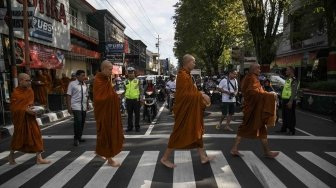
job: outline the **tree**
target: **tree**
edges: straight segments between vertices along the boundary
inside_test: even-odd
[[[249,29],[252,35],[252,37],[258,62],[263,65],[268,65],[272,62],[276,55],[276,49],[275,42],[281,17],[285,9],[289,2],[288,0],[242,0],[244,9],[248,24]]]
[[[184,54],[187,53],[193,54],[197,59],[199,67],[204,67],[209,74],[218,73],[218,64],[228,62],[222,57],[226,47],[230,48],[237,40],[240,35],[245,32],[244,27],[246,24],[241,2],[233,0],[206,0],[208,1],[200,0],[180,0],[175,6],[175,14],[173,18],[175,26],[175,56],[181,59]]]

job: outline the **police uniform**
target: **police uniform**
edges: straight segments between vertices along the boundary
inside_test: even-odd
[[[139,121],[140,115],[140,106],[141,83],[139,79],[135,78],[131,80],[127,79],[125,82],[125,91],[126,105],[128,116],[128,126],[126,131],[129,131],[133,130],[133,112],[135,115],[135,127],[136,131],[139,131],[140,129]]]
[[[288,128],[289,130],[289,134],[293,135],[295,134],[296,118],[295,110],[296,108],[296,98],[298,86],[298,82],[296,78],[294,77],[286,79],[286,81],[281,94],[282,104],[282,121],[283,119],[282,127],[280,131],[281,132],[286,132]],[[292,103],[292,106],[290,110],[287,106],[288,103]]]

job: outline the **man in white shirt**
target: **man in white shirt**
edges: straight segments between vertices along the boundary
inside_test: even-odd
[[[170,94],[172,91],[170,90],[174,90],[175,93],[176,88],[176,84],[175,75],[171,74],[170,76],[170,80],[166,83],[167,99],[168,108],[171,112],[172,110],[172,100],[170,98]]]
[[[236,96],[238,92],[238,83],[236,79],[237,75],[237,71],[233,69],[229,71],[228,76],[228,77],[221,80],[218,90],[222,93],[222,106],[221,104],[222,115],[220,121],[218,125],[216,125],[216,129],[220,129],[222,122],[223,121],[226,116],[227,118],[226,124],[223,130],[227,130],[232,131],[234,130],[230,127],[230,123],[235,110]]]
[[[76,80],[70,82],[68,87],[67,94],[67,101],[68,111],[69,113],[74,115],[74,146],[78,146],[80,141],[81,142],[85,142],[85,140],[81,138],[82,136],[85,120],[86,116],[86,112],[89,108],[88,97],[88,88],[86,84],[84,83],[85,75],[85,71],[81,70],[77,70],[76,75]]]

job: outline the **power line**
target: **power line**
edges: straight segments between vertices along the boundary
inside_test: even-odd
[[[143,11],[145,16],[149,22],[152,27],[153,27],[154,31],[158,34],[158,33],[156,29],[148,16],[143,6],[142,5],[141,1],[137,0],[140,5],[140,6]],[[138,7],[139,7],[137,3],[135,3]]]

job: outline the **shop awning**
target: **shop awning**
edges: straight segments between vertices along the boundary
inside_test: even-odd
[[[314,61],[316,58],[316,52],[312,52],[314,53],[308,53],[308,56],[306,57],[304,57],[304,53],[295,54],[287,56],[278,57],[271,63],[271,67],[278,66],[279,68],[283,68],[288,66],[299,67],[304,64],[305,59],[303,58],[306,58],[307,64],[308,65],[313,65]]]

